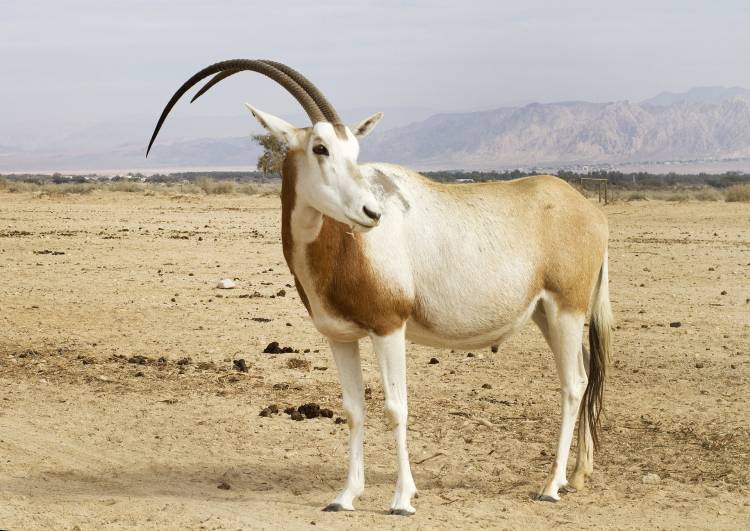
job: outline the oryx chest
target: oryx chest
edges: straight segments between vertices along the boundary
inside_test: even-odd
[[[330,339],[338,341],[354,341],[367,335],[367,331],[358,324],[341,316],[331,308],[330,302],[317,284],[315,276],[308,264],[308,254],[304,246],[296,246],[294,254],[294,271],[298,281],[303,289],[308,301],[310,317],[317,330]]]
[[[292,256],[292,268],[307,297],[311,317],[317,329],[329,338],[341,341],[353,341],[370,333],[384,335],[400,327],[411,315],[413,307],[413,291],[410,268],[397,234],[390,234],[387,224],[367,233],[353,233],[349,228],[325,217],[320,228],[313,238],[302,229],[293,230],[294,244]]]

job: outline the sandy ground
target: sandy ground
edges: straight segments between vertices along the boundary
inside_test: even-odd
[[[365,378],[370,388],[366,458],[367,487],[355,513],[321,513],[343,483],[346,471],[347,427],[327,417],[295,422],[286,415],[258,416],[266,405],[293,406],[312,401],[342,414],[335,368],[323,340],[314,330],[294,289],[281,253],[278,197],[165,196],[101,192],[82,197],[0,194],[0,529],[144,529],[437,528],[677,528],[736,529],[750,523],[750,206],[742,204],[641,202],[606,206],[611,225],[610,280],[617,325],[615,354],[607,388],[604,445],[588,488],[555,504],[534,502],[531,495],[541,484],[552,460],[559,420],[558,385],[551,355],[533,324],[494,353],[447,351],[409,345],[410,451],[419,495],[416,515],[407,519],[386,514],[395,480],[395,449],[383,416],[382,391],[369,343],[363,347]],[[301,352],[273,355],[261,352],[271,340]],[[216,290],[217,280],[237,277],[238,290]],[[235,370],[233,360],[246,359],[248,372]],[[470,421],[468,417],[490,420],[491,428]]]

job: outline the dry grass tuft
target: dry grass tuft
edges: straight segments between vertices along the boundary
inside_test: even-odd
[[[637,191],[629,194],[625,199],[625,200],[629,202],[632,201],[645,201],[649,200],[649,199],[645,192],[641,191]]]
[[[48,195],[53,196],[58,195],[81,194],[88,194],[100,187],[94,183],[64,183],[58,184],[50,183],[46,183],[39,186],[36,189],[44,195]]]
[[[727,188],[725,192],[725,197],[727,202],[750,202],[750,184],[738,184]]]
[[[234,181],[219,181],[206,177],[201,177],[195,180],[195,185],[199,187],[202,191],[209,195],[220,194],[230,194],[235,192],[236,184]]]
[[[695,192],[693,195],[694,198],[699,201],[716,201],[723,200],[723,195],[717,189],[709,187],[703,187]]]
[[[106,189],[113,191],[120,192],[126,192],[130,193],[145,192],[146,190],[146,185],[142,183],[137,182],[125,181],[115,181],[108,184]]]

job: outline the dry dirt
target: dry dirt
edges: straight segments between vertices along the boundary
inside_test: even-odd
[[[0,529],[137,529],[442,528],[740,528],[750,522],[750,347],[750,206],[741,204],[637,202],[606,206],[611,226],[610,279],[617,324],[615,353],[607,387],[604,444],[589,488],[553,504],[532,501],[553,458],[558,422],[558,385],[551,354],[531,324],[496,353],[445,351],[410,345],[408,351],[410,402],[410,452],[419,493],[416,516],[404,519],[386,514],[395,480],[394,444],[384,422],[381,386],[369,344],[363,348],[366,383],[371,387],[366,448],[366,490],[355,513],[323,513],[320,509],[334,497],[346,474],[347,426],[333,422],[342,413],[336,372],[324,341],[309,322],[281,255],[278,197],[190,197],[98,192],[85,196],[0,195]],[[334,410],[334,417],[294,422],[282,409],[310,402]],[[300,353],[266,354],[263,349],[273,340]],[[237,278],[237,290],[215,289],[221,278]],[[260,410],[276,403],[282,413],[261,418]],[[233,360],[245,359],[248,372],[238,371]],[[489,428],[468,418],[487,419]]]

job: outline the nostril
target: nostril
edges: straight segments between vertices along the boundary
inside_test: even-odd
[[[381,213],[377,212],[374,212],[367,208],[367,206],[363,206],[363,210],[364,214],[374,221],[378,221],[381,217]]]

